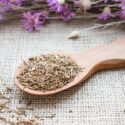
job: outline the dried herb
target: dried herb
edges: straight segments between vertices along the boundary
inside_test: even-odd
[[[0,99],[4,99],[9,100],[11,99],[7,97],[2,94],[2,92],[0,92]]]
[[[26,104],[28,106],[32,104],[32,101],[30,100],[28,100]]]
[[[69,109],[69,113],[72,113],[74,111],[70,110]]]
[[[16,125],[5,117],[1,116],[0,115],[0,120],[4,121],[5,122],[10,124],[11,125]]]
[[[27,117],[23,119],[19,119],[18,116],[16,119],[10,118],[12,119],[7,119],[6,117],[2,116],[0,116],[0,120],[5,121],[5,122],[10,124],[11,125],[40,125],[41,124],[41,120],[38,118],[32,118],[32,119]]]
[[[6,103],[0,103],[0,110],[5,109],[9,109],[9,107],[7,107],[7,103],[9,102],[4,102]]]
[[[43,91],[52,90],[63,87],[65,85],[73,81],[74,79],[80,71],[82,71],[81,67],[76,64],[70,57],[63,56],[61,55],[56,55],[48,54],[46,55],[42,55],[38,57],[30,58],[28,62],[25,62],[22,73],[20,74],[19,75],[17,78],[22,85],[24,85],[24,86],[34,90],[39,90]]]
[[[0,93],[0,125],[2,124],[1,121],[3,121],[9,125],[40,125],[41,123],[42,118],[41,120],[41,118],[37,116],[29,117],[28,112],[30,109],[30,113],[33,109],[32,107],[18,107],[15,109],[10,108],[10,105],[9,105],[11,101],[12,100],[8,97],[7,97],[5,93],[13,91],[12,90],[11,88],[6,86]]]
[[[51,114],[47,116],[43,116],[46,118],[50,118],[51,119],[57,116],[55,115],[57,114]]]
[[[6,88],[7,93],[8,92],[12,92],[12,88],[8,86]]]

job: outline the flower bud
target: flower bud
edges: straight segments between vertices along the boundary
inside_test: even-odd
[[[84,10],[87,10],[91,8],[91,1],[89,0],[80,0],[81,4],[84,8]]]
[[[111,9],[109,7],[105,7],[103,11],[103,12],[107,13],[111,13]]]

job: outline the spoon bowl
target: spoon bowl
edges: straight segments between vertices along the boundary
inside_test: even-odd
[[[63,55],[67,56],[71,58],[80,66],[84,69],[83,72],[81,72],[75,77],[73,81],[67,84],[61,88],[55,89],[56,90],[46,91],[45,92],[38,90],[32,90],[22,85],[17,78],[21,72],[22,72],[25,65],[24,63],[19,66],[14,75],[14,80],[17,86],[22,90],[33,95],[39,95],[41,96],[54,94],[62,91],[72,87],[82,82],[90,77],[91,75],[100,70],[108,69],[117,68],[125,67],[125,39],[119,39],[121,40],[116,40],[116,41],[110,44],[104,45],[91,49],[90,49],[86,52],[74,54],[63,53]],[[27,63],[30,61],[28,60],[24,61]]]

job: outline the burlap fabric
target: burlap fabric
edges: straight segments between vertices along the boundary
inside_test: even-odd
[[[32,96],[25,93],[18,89],[13,81],[13,76],[14,72],[17,67],[25,58],[45,53],[52,52],[62,51],[75,52],[80,52],[98,45],[109,43],[117,38],[124,37],[125,33],[121,28],[114,27],[105,30],[103,29],[97,29],[89,31],[85,31],[83,30],[89,26],[92,26],[91,22],[80,20],[75,20],[68,24],[66,24],[61,21],[51,21],[51,23],[46,26],[42,28],[40,32],[29,33],[23,30],[19,24],[20,23],[10,23],[5,25],[1,25],[0,38],[0,75],[4,82],[1,83],[0,88],[2,92],[6,85],[12,87],[12,92],[8,96],[12,98],[11,108],[26,106],[29,101],[32,103],[28,106],[34,108],[34,110],[29,112],[30,117],[34,116],[36,113],[42,117],[52,114],[56,114],[54,118],[43,118],[41,125],[125,125],[125,112],[124,114],[125,106],[125,69],[110,70],[104,71],[99,72],[94,75],[88,80],[81,84],[66,91],[59,93],[56,95],[45,97]],[[73,30],[82,30],[80,39],[76,40],[68,40],[67,37]],[[4,125],[3,124],[0,120],[0,125]]]

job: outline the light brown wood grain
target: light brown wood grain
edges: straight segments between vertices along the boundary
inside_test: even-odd
[[[28,93],[35,95],[41,95],[41,96],[45,95],[49,95],[54,94],[67,89],[76,85],[82,82],[87,79],[94,73],[100,70],[110,69],[115,68],[121,68],[125,66],[125,39],[119,39],[112,43],[107,45],[104,45],[91,49],[86,52],[82,53],[72,54],[65,53],[66,56],[69,56],[74,59],[77,64],[84,68],[84,71],[79,73],[75,79],[74,80],[74,81],[68,84],[61,88],[59,88],[55,90],[42,92],[43,91],[32,90],[28,88],[27,88],[20,84],[17,78],[18,75],[22,72],[23,68],[23,64],[22,63],[16,71],[14,76],[14,80],[17,86],[22,90]]]

